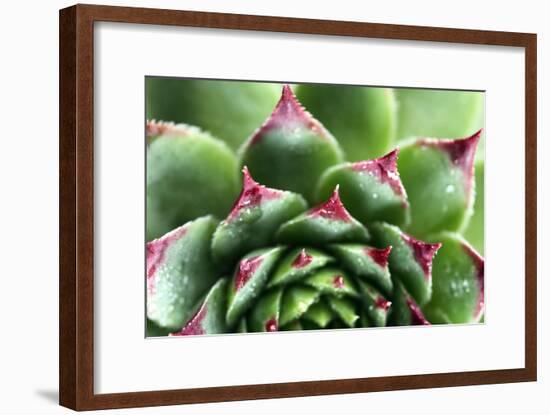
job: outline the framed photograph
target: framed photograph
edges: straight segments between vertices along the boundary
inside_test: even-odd
[[[60,405],[85,410],[486,384],[536,380],[536,34],[134,8],[78,5],[60,11]]]

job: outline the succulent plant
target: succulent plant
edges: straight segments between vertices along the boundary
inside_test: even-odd
[[[270,116],[244,142],[236,155],[219,139],[192,126],[157,122],[148,122],[148,177],[147,234],[155,236],[147,244],[147,299],[148,335],[186,335],[314,329],[466,323],[479,321],[484,311],[484,260],[460,233],[465,229],[472,214],[475,193],[474,160],[480,131],[463,139],[418,139],[373,158],[345,158],[342,143],[302,106],[288,85],[283,87],[281,98]],[[310,91],[310,96],[322,96],[325,92]],[[241,172],[240,194],[234,197],[238,192],[239,168]],[[361,145],[369,146],[371,137]]]

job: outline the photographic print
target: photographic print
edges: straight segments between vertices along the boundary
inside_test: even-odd
[[[325,395],[537,381],[537,34],[376,23],[79,4],[59,12],[59,402],[75,411]],[[340,69],[320,64],[319,56],[332,56]],[[485,273],[484,257],[507,259],[493,262]],[[273,59],[273,50],[285,50],[285,59]],[[144,59],[143,51],[155,50],[155,59]],[[327,360],[344,345],[346,352]],[[140,371],[128,370],[140,362]]]
[[[146,257],[145,276],[147,337],[386,327],[397,326],[480,323],[484,317],[484,92],[322,84],[303,84],[173,78],[149,76],[145,78],[146,104]]]

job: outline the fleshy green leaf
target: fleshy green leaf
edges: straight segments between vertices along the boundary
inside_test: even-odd
[[[212,249],[214,257],[219,263],[232,264],[243,255],[255,249],[273,245],[275,238],[275,234],[280,225],[306,210],[306,203],[301,196],[293,193],[268,188],[254,181],[245,166],[243,173],[243,189],[230,214],[216,229],[212,242]]]
[[[364,282],[359,281],[361,296],[365,311],[367,317],[371,326],[381,327],[386,326],[389,310],[391,306],[391,301],[388,300],[372,286]]]
[[[335,296],[341,296],[345,295],[355,297],[359,295],[355,284],[351,277],[344,271],[338,268],[332,267],[327,267],[314,272],[303,280],[303,284],[314,288],[323,294],[329,294]]]
[[[312,248],[306,247],[308,248],[297,248],[288,253],[281,261],[274,272],[272,277],[267,287],[272,287],[290,283],[300,280],[312,272],[322,267],[334,259],[320,251]]]
[[[356,244],[336,244],[328,246],[332,254],[341,261],[342,266],[348,270],[353,274],[373,284],[388,295],[391,294],[393,287],[388,267],[388,260],[391,250],[391,246],[381,249],[374,248],[366,245]]]
[[[460,137],[465,136],[483,127],[484,103],[484,92],[434,90],[410,88],[399,88],[394,91],[398,102],[398,139],[406,139],[412,137]]]
[[[401,182],[396,164],[398,148],[384,156],[377,159],[341,164],[330,168],[323,174],[318,185],[317,194],[317,199],[322,200],[330,195],[336,185],[339,185],[340,193],[343,202],[353,216],[366,225],[376,221],[383,221],[400,226],[408,225],[410,218],[409,205],[406,192]]]
[[[431,300],[423,309],[428,319],[433,323],[466,323],[479,321],[484,309],[484,259],[462,238],[458,235],[447,233],[437,236],[437,240],[441,240],[443,245],[433,263],[433,292]]]
[[[396,326],[421,325],[430,325],[430,322],[426,319],[417,303],[414,300],[408,293],[403,285],[399,281],[395,281],[394,286],[395,288],[389,315],[389,325]]]
[[[474,172],[474,161],[477,144],[481,131],[467,138],[453,140],[433,139],[421,139],[402,147],[398,163],[401,178],[407,192],[411,210],[411,223],[407,231],[420,238],[441,231],[457,231],[464,227],[472,212],[473,196],[475,191]]]
[[[228,280],[225,278],[219,280],[211,289],[204,301],[196,313],[186,325],[179,332],[171,333],[171,336],[180,336],[210,334],[220,334],[226,332],[225,316],[227,301],[227,296],[226,298]]]
[[[250,331],[257,332],[271,332],[278,331],[280,309],[282,294],[282,289],[274,289],[262,295],[249,314],[248,323],[247,327],[248,327]]]
[[[150,121],[147,125],[147,133],[156,137],[149,145],[147,151],[147,200],[146,213],[147,241],[158,237],[190,220],[210,214],[223,218],[229,211],[232,203],[238,193],[237,161],[231,150],[222,142],[195,127]]]
[[[228,327],[233,327],[238,321],[241,316],[252,306],[254,301],[261,295],[269,277],[269,275],[282,252],[282,248],[275,247],[254,251],[247,255],[238,263],[232,280],[229,287],[229,294],[228,307],[226,319]]]
[[[328,296],[327,299],[330,306],[336,315],[341,319],[343,323],[349,327],[354,327],[356,322],[360,318],[356,311],[353,301],[348,298],[343,298],[332,296]]]
[[[334,134],[345,153],[346,159],[354,161],[380,156],[389,150],[393,145],[396,127],[396,104],[393,90],[386,88],[360,87],[355,86],[302,84],[296,88],[297,96],[306,107]]]
[[[309,308],[313,304],[318,301],[320,295],[318,291],[312,288],[304,286],[294,286],[287,289],[284,293],[282,303],[280,318],[280,322],[281,326],[286,326],[293,321],[299,319]]]
[[[351,216],[342,203],[339,197],[338,190],[337,186],[329,200],[315,207],[295,218],[283,224],[278,233],[278,240],[283,243],[298,245],[302,244],[321,245],[334,242],[346,242],[350,241],[361,242],[367,242],[369,238],[368,230],[359,222]]]
[[[160,326],[172,330],[179,330],[189,319],[196,309],[196,305],[218,278],[217,270],[213,265],[210,252],[210,241],[217,222],[211,217],[203,217],[190,222],[151,242],[146,244],[147,268],[147,317]]]
[[[331,308],[324,299],[322,299],[314,304],[310,306],[308,310],[303,314],[302,319],[313,322],[319,328],[325,328],[330,322],[333,318],[334,314]]]
[[[473,215],[470,219],[468,226],[464,232],[464,236],[480,254],[484,254],[484,175],[484,161],[481,160],[475,163],[475,199],[473,209]]]
[[[283,89],[282,96],[271,116],[249,139],[240,150],[242,165],[247,165],[254,176],[261,182],[271,187],[292,191],[302,195],[311,202],[314,197],[314,188],[321,174],[329,167],[343,161],[342,153],[334,137],[299,104],[289,86],[285,85]]]
[[[194,124],[215,135],[226,142],[233,150],[237,150],[242,143],[251,135],[270,113],[276,103],[280,93],[280,86],[275,84],[251,82],[187,79],[164,77],[146,77],[146,89],[147,117]]]
[[[389,267],[391,275],[395,279],[399,279],[417,302],[422,305],[429,301],[431,296],[432,284],[432,259],[442,244],[438,243],[431,244],[416,239],[409,235],[401,231],[398,227],[380,222],[372,225],[371,230],[375,243],[380,247],[393,246],[389,258]]]

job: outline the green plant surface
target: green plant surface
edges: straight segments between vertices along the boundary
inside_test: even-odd
[[[394,89],[398,107],[397,137],[400,141],[415,137],[430,137],[443,138],[464,137],[470,135],[483,127],[484,103],[484,92],[438,90],[407,88]]]
[[[400,181],[396,163],[399,150],[394,150],[386,155],[376,159],[351,163],[346,163],[331,167],[322,175],[317,186],[317,201],[327,198],[336,186],[339,186],[339,190],[342,200],[353,216],[366,225],[378,221],[384,221],[405,227],[410,221],[410,210],[406,192]]]
[[[150,139],[147,151],[147,204],[146,208],[147,222],[147,241],[161,236],[172,229],[200,216],[211,214],[223,218],[229,211],[239,189],[236,158],[233,152],[222,142],[195,127],[181,124],[150,122],[147,126],[148,138]]]
[[[307,205],[305,201],[300,195],[290,192],[271,189],[259,184],[250,175],[247,168],[243,169],[243,189],[230,214],[217,228],[212,241],[212,250],[214,258],[220,263],[230,263],[251,250],[270,245],[275,244],[275,235],[280,226],[305,210]]]
[[[475,153],[480,134],[479,132],[465,139],[447,140],[421,139],[413,141],[401,148],[398,166],[403,184],[406,188],[411,210],[411,222],[407,229],[416,236],[424,237],[430,234],[446,230],[453,231],[463,230],[471,216],[475,191],[474,168]]]
[[[367,146],[369,157],[345,162],[346,145],[341,138],[337,139],[299,102],[289,86],[284,86],[276,108],[256,122],[255,132],[241,145],[238,154],[221,140],[195,127],[154,121],[147,124],[147,238],[155,238],[146,244],[147,268],[147,336],[179,336],[236,333],[464,323],[480,322],[484,311],[484,260],[476,249],[483,244],[483,165],[480,158],[473,169],[481,131],[467,138],[414,138],[397,148],[379,142],[382,150],[371,148],[369,130],[361,121],[353,127],[365,131],[361,146]],[[350,106],[376,105],[357,98]],[[330,89],[328,97],[337,93]]]
[[[185,123],[195,125],[223,140],[231,149],[236,150],[258,127],[271,112],[279,96],[280,87],[276,84],[248,82],[152,77],[146,77],[146,109],[147,119],[168,120],[178,123]]]
[[[372,225],[371,228],[375,245],[379,247],[392,246],[389,256],[389,261],[392,277],[399,279],[416,302],[421,305],[425,304],[431,297],[431,266],[432,260],[441,246],[440,242],[432,244],[421,241],[405,233],[399,228],[393,225],[380,222]]]
[[[432,322],[441,324],[458,323],[466,323],[479,320],[483,313],[484,299],[484,260],[461,236],[450,233],[444,233],[433,238],[442,241],[442,247],[433,263],[433,294],[429,302],[424,309],[425,316]]]
[[[397,123],[396,102],[393,90],[388,88],[362,87],[337,85],[304,84],[296,86],[296,94],[299,100],[333,133],[342,149],[348,161],[358,161],[382,156],[394,147]]]
[[[310,203],[314,201],[314,190],[320,176],[329,167],[343,161],[343,156],[340,148],[334,137],[315,119],[306,111],[297,100],[289,86],[285,86],[280,99],[272,114],[256,132],[247,141],[240,150],[240,160],[242,166],[247,166],[253,176],[262,183],[270,187],[292,191],[303,195]]]
[[[172,329],[178,329],[188,320],[196,309],[199,301],[219,277],[212,260],[210,245],[211,238],[216,226],[216,221],[211,217],[202,217],[173,230],[162,237],[146,244],[147,260],[147,310],[148,318],[161,327]]]
[[[475,165],[475,197],[473,209],[473,214],[467,227],[464,232],[464,236],[479,253],[483,255],[484,253],[484,176],[484,160],[478,160]]]

